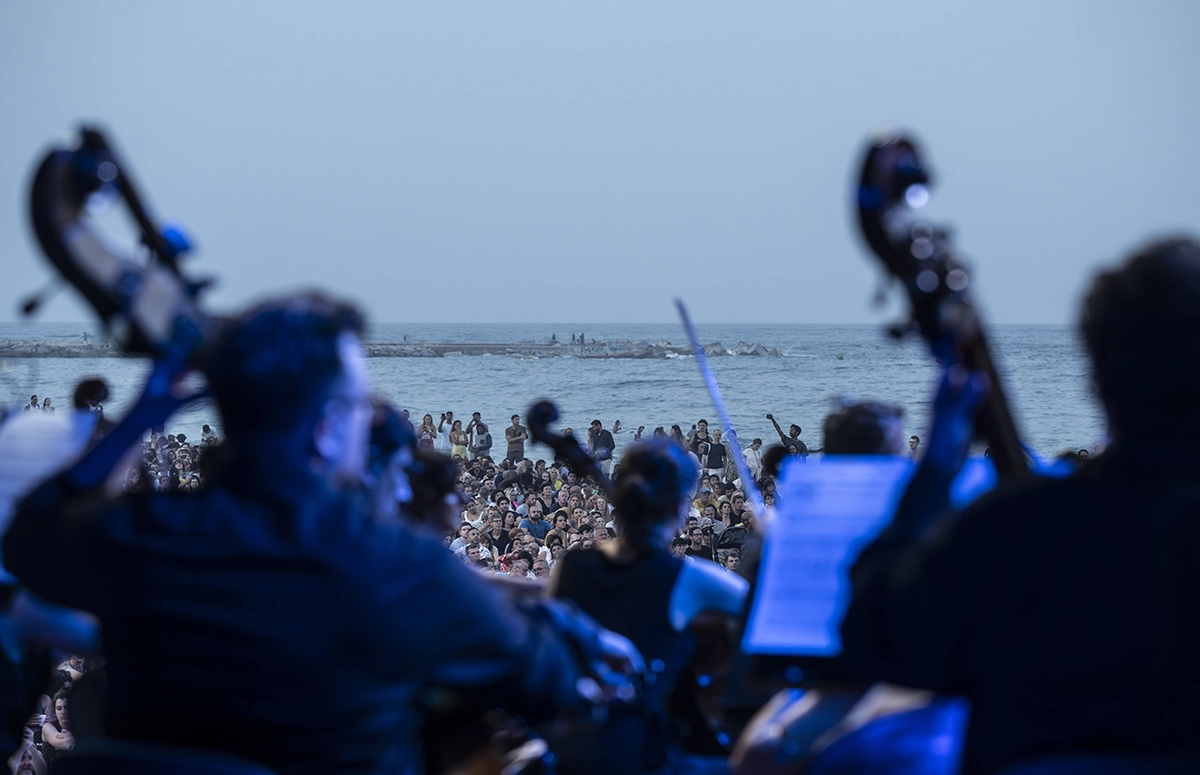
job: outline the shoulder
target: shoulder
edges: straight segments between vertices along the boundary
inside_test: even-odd
[[[672,592],[670,603],[670,615],[672,627],[677,631],[683,631],[701,611],[714,611],[736,617],[741,610],[749,591],[749,583],[740,576],[723,570],[714,563],[706,561],[686,561],[683,565]]]
[[[607,562],[602,551],[593,548],[584,550],[578,549],[564,552],[554,566],[553,572],[554,576],[553,595],[557,597],[575,598],[581,592],[594,587],[594,583],[589,583],[587,579],[595,575],[595,569]]]

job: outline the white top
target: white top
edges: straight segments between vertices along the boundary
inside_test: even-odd
[[[726,571],[714,563],[704,562],[685,562],[673,589],[669,604],[671,625],[675,631],[680,632],[687,628],[698,614],[704,611],[715,611],[737,617],[743,607],[749,591],[749,582],[737,575]]]

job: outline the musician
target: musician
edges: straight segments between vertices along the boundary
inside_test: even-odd
[[[699,764],[685,760],[666,704],[693,657],[694,639],[691,629],[701,616],[735,617],[742,607],[748,586],[742,578],[724,573],[713,563],[685,560],[667,550],[687,511],[697,471],[683,448],[672,442],[654,439],[638,443],[624,455],[614,484],[617,530],[616,539],[597,543],[597,550],[567,552],[555,568],[549,591],[555,596],[571,600],[607,627],[632,639],[656,676],[640,709],[612,710],[593,750],[562,750],[565,772],[641,773],[667,770],[687,772]]]
[[[483,707],[506,707],[536,719],[578,703],[577,682],[592,661],[621,650],[623,642],[555,606],[518,607],[444,549],[437,539],[394,520],[375,520],[356,490],[364,472],[372,409],[359,313],[347,306],[310,294],[267,302],[227,325],[209,349],[208,385],[224,419],[226,464],[201,491],[188,495],[144,493],[105,502],[97,490],[126,449],[188,400],[172,388],[193,345],[181,328],[168,356],[156,361],[144,392],[129,414],[70,469],[40,485],[22,501],[2,546],[5,565],[37,595],[97,613],[102,622],[110,685],[108,732],[115,736],[231,752],[264,763],[278,773],[413,773],[422,769],[417,734],[423,718],[417,699],[429,683],[460,690]]]
[[[1194,572],[1200,541],[1200,457],[1194,441],[1200,429],[1200,245],[1187,238],[1150,243],[1117,269],[1099,275],[1084,304],[1080,325],[1113,440],[1111,447],[1067,478],[1030,480],[984,496],[959,516],[937,519],[973,434],[971,419],[985,389],[980,379],[955,368],[947,377],[935,405],[935,420],[928,449],[889,527],[862,553],[852,571],[854,595],[842,628],[846,656],[866,676],[968,697],[973,704],[963,766],[964,773],[992,773],[1016,761],[1053,754],[1095,751],[1124,753],[1200,751],[1200,578]]]
[[[735,774],[770,775],[802,771],[810,762],[815,770],[882,775],[919,772],[925,775],[942,775],[955,769],[966,709],[960,701],[933,697],[929,692],[879,682],[862,690],[842,689],[795,696],[791,690],[780,691],[758,712],[735,749],[733,757]],[[825,418],[822,428],[825,454],[843,456],[897,456],[903,453],[903,408],[878,401],[847,401]],[[787,460],[783,447],[773,445],[763,459],[764,470],[774,477]],[[726,556],[726,570],[736,572],[743,558],[736,552]],[[868,742],[864,744],[850,735],[865,732]],[[748,562],[756,562],[756,552],[749,552]],[[886,728],[875,723],[887,718]]]

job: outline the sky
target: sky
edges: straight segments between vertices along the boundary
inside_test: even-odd
[[[265,294],[313,287],[356,300],[379,322],[663,322],[675,320],[672,297],[684,297],[699,323],[869,323],[899,314],[870,304],[881,277],[851,223],[850,186],[871,129],[881,124],[905,127],[919,138],[938,177],[929,217],[953,226],[958,248],[973,262],[975,290],[989,320],[1000,323],[1069,323],[1091,275],[1152,235],[1200,231],[1200,46],[1200,3],[1092,0],[763,2],[387,2],[153,1],[0,2],[0,322],[16,321],[19,301],[51,276],[31,237],[26,214],[31,167],[45,148],[85,118],[108,127],[158,214],[184,222],[198,243],[192,271],[219,279],[210,308],[231,311]],[[68,291],[44,308],[42,321],[91,320],[90,312]]]

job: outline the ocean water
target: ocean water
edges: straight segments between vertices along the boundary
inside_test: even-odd
[[[609,426],[619,418],[625,431],[617,435],[618,448],[628,444],[636,427],[678,424],[686,431],[699,417],[718,423],[694,358],[645,360],[463,356],[440,358],[373,358],[369,362],[377,391],[418,419],[450,410],[466,421],[479,410],[500,444],[510,416],[544,397],[557,402],[563,419],[559,426],[582,430],[594,418]],[[809,447],[821,447],[821,422],[838,396],[886,401],[904,406],[907,433],[925,436],[937,369],[924,343],[916,337],[897,343],[876,326],[814,325],[700,325],[701,340],[731,347],[741,340],[778,348],[784,357],[720,357],[710,359],[741,440],[746,443],[756,436],[769,443],[776,437],[765,413],[772,412],[784,427],[797,422]],[[1023,439],[1044,454],[1095,446],[1106,435],[1103,413],[1091,390],[1086,358],[1072,328],[1052,326],[997,326],[991,330],[992,347]],[[135,398],[147,371],[146,361],[118,359],[0,359],[0,404],[13,408],[26,404],[31,394],[51,397],[54,406],[69,406],[72,387],[84,375],[97,374],[107,379],[113,391],[105,415],[114,418]],[[600,340],[616,339],[687,342],[681,326],[617,324],[580,327],[534,324],[376,324],[368,336],[374,340],[513,342],[548,341],[552,334],[569,342],[573,332]],[[79,339],[85,327],[80,324],[0,323],[0,339]],[[215,407],[197,403],[168,422],[168,430],[198,437],[201,424],[220,426]]]

